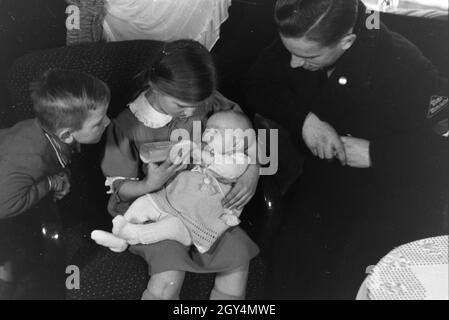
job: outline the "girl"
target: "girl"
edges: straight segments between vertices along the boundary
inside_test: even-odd
[[[228,100],[216,91],[216,72],[210,53],[200,44],[191,40],[178,40],[164,45],[152,63],[140,75],[144,85],[142,92],[112,123],[107,132],[107,143],[101,169],[107,178],[106,184],[112,188],[108,209],[112,215],[124,214],[133,201],[142,195],[159,190],[163,185],[179,171],[187,167],[181,163],[171,163],[169,159],[160,165],[152,164],[144,165],[139,156],[139,147],[144,143],[170,140],[171,132],[177,129],[185,129],[192,135],[193,121],[201,121],[203,129],[208,116],[218,111],[233,109],[241,111],[238,105]],[[167,240],[150,245],[136,245],[130,247],[130,251],[142,257],[147,261],[151,278],[141,299],[178,299],[186,271],[202,273],[217,273],[214,286],[209,299],[243,299],[245,294],[249,261],[258,254],[259,249],[240,227],[236,227],[227,231],[208,253],[201,254],[193,247],[187,247],[176,241]],[[223,206],[232,209],[241,209],[251,198],[255,192],[259,175],[258,165],[251,165],[223,200]]]

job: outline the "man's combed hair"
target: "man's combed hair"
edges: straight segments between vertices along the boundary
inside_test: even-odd
[[[280,34],[285,37],[296,38],[300,38],[305,37],[309,40],[317,42],[324,46],[331,46],[337,43],[355,24],[357,17],[359,0],[278,0],[275,9],[275,18]]]
[[[89,111],[94,110],[101,106],[108,106],[110,99],[110,91],[107,85],[102,81],[88,74],[73,71],[57,70],[50,70],[43,74],[30,85],[33,106],[36,116],[45,128],[54,133],[59,129],[67,128],[75,130],[80,130],[88,116]]]

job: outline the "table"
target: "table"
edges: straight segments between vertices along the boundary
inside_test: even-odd
[[[409,243],[396,248],[382,258],[362,284],[356,298],[358,300],[449,300],[449,268],[448,261],[449,249],[448,245],[449,241],[449,236],[439,236],[420,240]]]

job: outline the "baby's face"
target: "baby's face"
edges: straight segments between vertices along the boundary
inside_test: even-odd
[[[207,145],[206,149],[215,153],[225,154],[235,150],[236,144],[236,137],[232,135],[232,130],[208,126],[207,126],[204,133],[203,132],[202,140]]]
[[[243,131],[247,129],[247,125],[240,118],[229,113],[223,114],[218,113],[210,117],[207,124],[201,140],[207,144],[207,149],[214,152],[214,153],[225,154],[232,152],[244,152],[244,136]]]

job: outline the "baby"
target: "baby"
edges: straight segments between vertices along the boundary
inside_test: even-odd
[[[218,238],[230,227],[240,224],[239,216],[242,210],[230,210],[223,207],[221,201],[230,190],[233,182],[244,173],[250,163],[250,159],[244,152],[255,143],[255,134],[250,122],[243,113],[232,111],[224,111],[213,114],[208,120],[206,128],[202,136],[203,148],[193,143],[187,146],[191,146],[191,156],[195,165],[192,170],[181,172],[163,188],[157,192],[147,194],[135,200],[123,216],[118,216],[113,219],[113,226],[112,233],[97,230],[93,231],[91,236],[98,244],[108,247],[112,250],[118,252],[125,251],[128,245],[143,244],[149,244],[164,240],[175,240],[187,245],[194,244],[200,253],[207,252]]]

